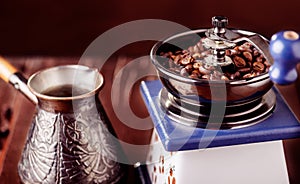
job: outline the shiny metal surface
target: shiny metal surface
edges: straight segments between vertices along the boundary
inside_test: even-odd
[[[255,99],[260,98],[270,90],[273,85],[269,78],[268,73],[264,73],[255,77],[241,80],[223,81],[209,81],[205,79],[194,79],[181,76],[170,71],[161,64],[160,52],[168,52],[179,48],[184,49],[191,45],[195,45],[199,40],[201,38],[205,37],[206,29],[197,30],[181,33],[171,37],[161,42],[158,42],[152,49],[150,55],[152,61],[157,71],[157,73],[163,85],[168,91],[170,93],[177,98],[193,101],[193,103],[209,103],[213,101],[224,101],[231,104],[237,104],[255,100]],[[255,43],[258,39],[252,39],[252,38],[257,38],[255,33],[241,30],[231,30],[234,32],[241,35],[244,39],[252,41],[263,53],[268,53],[267,41]],[[219,95],[213,95],[215,99],[212,99],[212,93],[216,92],[220,92]],[[265,55],[267,59],[270,56]],[[221,94],[221,90],[225,92]],[[262,44],[258,46],[257,44]]]
[[[28,82],[28,86],[32,92],[38,99],[38,104],[36,114],[32,121],[32,123],[22,155],[21,159],[18,166],[19,175],[23,183],[87,183],[118,183],[124,174],[121,164],[117,162],[117,156],[120,151],[119,145],[112,135],[109,128],[109,122],[104,110],[97,96],[103,83],[103,77],[97,70],[82,66],[72,65],[51,68],[41,71],[31,76]],[[56,96],[48,96],[41,93],[47,88],[67,84],[77,85],[89,90],[87,93],[81,95],[64,97]]]
[[[240,128],[252,125],[260,122],[271,115],[275,107],[276,103],[276,98],[275,93],[271,90],[266,94],[260,98],[254,100],[250,102],[242,103],[233,105],[231,104],[225,106],[222,103],[214,105],[221,105],[221,108],[225,108],[225,114],[221,112],[217,115],[215,111],[212,115],[211,109],[211,105],[207,104],[194,104],[190,101],[186,101],[183,99],[179,99],[175,97],[167,91],[164,87],[160,93],[160,100],[161,108],[163,109],[170,119],[181,124],[197,127],[204,128],[208,127],[208,118],[215,118],[218,120],[223,120],[220,122],[211,122],[209,125],[210,130],[215,128],[213,127],[224,129],[231,129]]]
[[[21,74],[17,73],[14,74],[9,77],[9,81],[14,87],[14,88],[18,90],[22,93],[31,101],[35,104],[39,103],[37,98],[29,89],[27,85],[27,81]]]
[[[94,95],[98,94],[104,82],[103,76],[95,69],[80,65],[64,65],[46,69],[38,72],[32,75],[28,80],[28,87],[33,94],[38,98],[38,104],[40,108],[46,110],[50,112],[55,112],[66,113],[73,112],[77,108],[72,106],[74,106],[74,102],[80,103],[80,101],[86,98],[96,96]],[[51,87],[52,88],[56,86],[62,86],[65,85],[71,85],[86,89],[88,92],[84,94],[80,95],[73,95],[68,97],[50,96],[43,94],[43,92]]]
[[[270,64],[273,64],[274,62],[273,58],[269,50],[269,44],[267,40],[261,36],[257,34],[253,34],[255,35],[246,36],[238,38],[234,40],[231,40],[236,43],[243,41],[246,41],[251,43],[251,44],[255,45],[257,49],[261,52]]]

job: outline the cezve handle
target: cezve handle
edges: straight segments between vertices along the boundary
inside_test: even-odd
[[[274,82],[281,85],[286,85],[291,83],[295,81],[298,77],[296,67],[297,64],[300,63],[300,36],[297,32],[286,30],[288,31],[282,31],[277,33],[272,36],[270,43],[270,52],[274,60],[274,64],[271,67],[269,72],[270,78],[273,82]]]
[[[35,104],[39,103],[35,95],[31,92],[27,86],[27,81],[25,77],[23,77],[23,75],[19,73],[17,69],[8,62],[7,60],[0,56],[0,78],[4,80],[6,82],[12,84],[15,88],[21,92],[30,100]]]

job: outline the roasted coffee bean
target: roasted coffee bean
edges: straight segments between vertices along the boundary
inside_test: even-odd
[[[253,47],[251,43],[250,42],[246,42],[242,44],[244,46],[248,48],[253,49],[250,47]]]
[[[253,70],[258,71],[256,72],[261,72],[262,73],[265,69],[265,65],[263,63],[259,62],[254,62],[253,65]]]
[[[201,74],[200,74],[199,70],[194,70],[190,73],[189,78],[197,79],[201,78]]]
[[[202,44],[202,39],[198,43],[184,50],[180,50],[173,52],[161,53],[161,57],[170,58],[167,64],[162,63],[163,66],[169,68],[169,70],[178,74],[195,79],[220,80],[235,80],[251,78],[261,74],[265,72],[268,72],[270,65],[259,51],[258,49],[253,46],[250,42],[245,42],[236,46],[232,49],[227,49],[225,55],[230,57],[233,62],[231,69],[224,67],[222,67],[224,74],[220,72],[212,65],[208,65],[204,63],[207,56],[212,54],[211,49],[205,50]]]
[[[252,62],[253,58],[251,53],[246,51],[244,53],[243,51],[243,55],[248,61]]]
[[[264,61],[265,69],[264,73],[265,72],[269,72],[269,69],[271,65],[270,64],[268,61]]]
[[[195,69],[198,69],[203,65],[199,62],[195,62],[193,65],[194,70]]]
[[[177,55],[170,55],[166,58],[169,58],[173,60],[175,60],[175,59]]]
[[[266,67],[264,72],[267,73],[269,72],[269,67]]]
[[[192,46],[190,46],[190,48],[189,46],[187,50],[191,53],[194,53],[194,50]]]
[[[245,45],[240,45],[242,46],[238,46],[238,50],[242,52],[252,52],[252,50],[250,49],[251,48]]]
[[[238,53],[238,51],[234,49],[227,49],[226,51],[225,49],[225,55],[227,56],[231,56],[239,54]]]
[[[241,68],[246,66],[246,61],[242,58],[238,56],[234,56],[233,60],[236,67]]]
[[[179,50],[175,52],[175,55],[178,55],[183,53],[182,50]],[[170,53],[170,52],[169,51],[169,53]]]
[[[256,75],[253,73],[248,73],[244,75],[243,78],[244,79],[246,79],[254,77]]]
[[[259,51],[255,48],[253,50],[253,56],[256,57],[260,55]]]
[[[211,73],[211,71],[207,69],[203,66],[203,65],[199,67],[199,70],[202,75],[206,75]]]
[[[260,62],[264,62],[265,58],[261,55],[255,59],[257,60],[255,61]]]
[[[210,79],[210,77],[207,73],[206,75],[202,75],[202,77],[200,78],[205,79]]]
[[[181,57],[182,56],[179,55],[175,56],[174,61],[175,64],[178,65],[180,64]]]
[[[229,50],[225,50],[225,55],[227,56],[231,56],[231,50],[227,49]]]
[[[199,79],[199,76],[197,74],[193,73],[190,75],[189,74],[189,78],[195,79]]]
[[[189,73],[193,71],[194,69],[193,64],[189,64],[185,66],[186,71]]]
[[[185,53],[189,53],[188,50],[182,50],[182,53],[185,54]]]
[[[204,49],[204,47],[201,40],[199,42],[198,41],[196,45],[198,46],[198,47],[200,51],[203,51]]]
[[[235,72],[234,74],[230,74],[229,78],[232,80],[237,79],[239,79],[241,75],[239,71]]]
[[[167,53],[162,52],[161,51],[160,56],[168,58],[166,57],[170,57],[171,56]]]
[[[228,77],[229,75],[229,79],[232,80],[236,79],[235,75],[233,74],[227,74]]]
[[[251,62],[249,61],[248,60],[247,65],[251,68],[252,68],[252,64],[253,64],[251,60]]]
[[[257,71],[252,73],[254,74],[252,75],[257,76],[262,74],[262,72]]]
[[[193,52],[196,53],[197,53],[201,52],[200,48],[196,45],[193,47]]]
[[[264,61],[264,65],[267,67],[270,67],[271,66],[269,62],[268,61]]]
[[[227,80],[229,80],[227,76],[223,75],[221,76],[221,80],[229,81]]]
[[[249,68],[241,68],[237,70],[239,71],[237,72],[244,73],[248,73],[252,70]]]
[[[190,64],[193,60],[193,58],[191,57],[186,57],[182,59],[181,58],[180,63],[181,65],[185,65]]]
[[[200,74],[199,70],[193,70],[191,74],[191,75],[195,76],[192,78],[200,78],[201,76],[201,72]]]
[[[237,46],[235,46],[233,50],[236,50],[236,52],[239,52],[239,47]]]
[[[251,75],[253,74],[247,73],[249,74],[245,74],[243,77],[243,79],[251,78]]]
[[[195,53],[191,56],[196,59],[197,59],[202,57],[200,53]]]
[[[192,46],[188,48],[188,50],[191,56],[192,55],[195,53],[201,53],[201,52],[200,48],[196,45],[194,46]]]
[[[232,56],[237,55],[241,52],[238,51],[238,49],[230,49],[226,50],[227,52],[227,54],[225,55]]]

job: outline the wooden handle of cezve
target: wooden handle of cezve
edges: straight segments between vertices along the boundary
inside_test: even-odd
[[[0,56],[0,78],[4,80],[5,82],[9,83],[9,80],[10,76],[16,73],[17,73],[18,70],[5,59],[4,58]]]
[[[30,100],[35,104],[39,103],[38,102],[37,97],[31,92],[27,86],[27,80],[22,76],[14,66],[10,64],[7,60],[0,56],[0,78],[1,78],[6,82],[11,84],[18,90],[23,94]]]

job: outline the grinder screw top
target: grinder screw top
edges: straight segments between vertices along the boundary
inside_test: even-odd
[[[226,30],[223,28],[226,28],[228,24],[228,18],[223,16],[216,16],[212,17],[212,25],[214,28],[214,33],[216,34],[221,33],[225,33]]]
[[[209,65],[217,66],[221,66],[221,67],[230,65],[234,62],[229,57],[225,55],[225,50],[228,49],[232,48],[236,45],[230,41],[226,39],[225,34],[227,30],[226,31],[226,27],[228,24],[228,20],[226,17],[222,16],[215,16],[213,17],[212,18],[212,25],[215,26],[211,29],[208,29],[206,33],[207,38],[203,39],[203,45],[208,49],[212,49],[212,55],[208,56],[205,60],[205,63]]]

